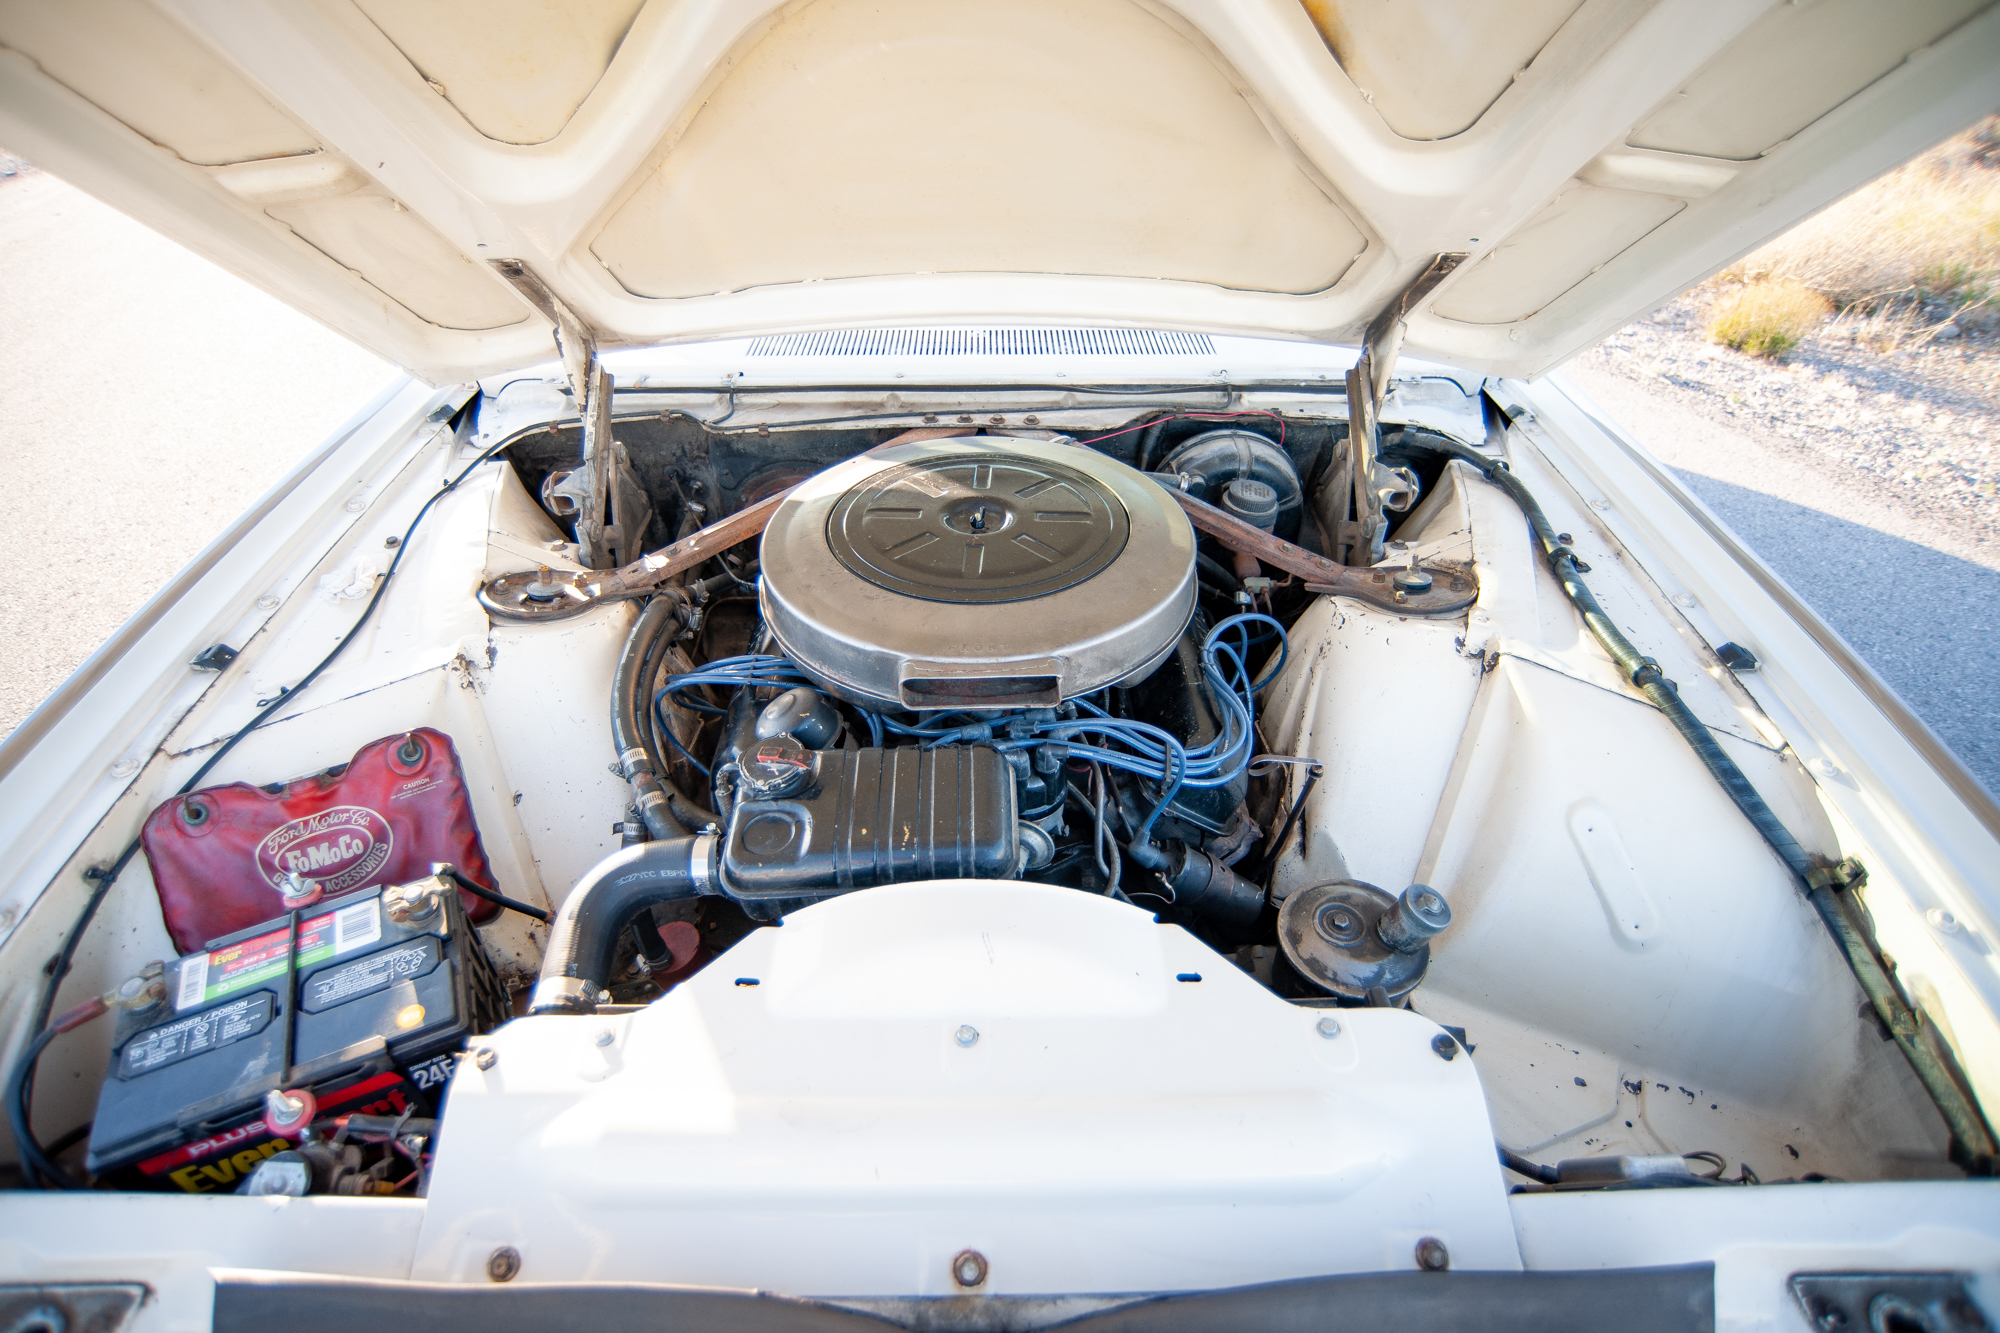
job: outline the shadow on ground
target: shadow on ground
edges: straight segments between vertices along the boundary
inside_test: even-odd
[[[2000,571],[1706,475],[1676,469],[1676,474],[1810,604],[1961,758],[1989,791],[2000,793],[2000,636]]]

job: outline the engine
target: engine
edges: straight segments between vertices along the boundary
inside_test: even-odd
[[[760,603],[775,645],[818,685],[863,709],[927,711],[1045,708],[1147,677],[1173,649],[1196,610],[1195,541],[1189,521],[1161,488],[1112,458],[1076,447],[1023,441],[996,450],[990,441],[971,439],[907,445],[848,461],[800,485],[775,514],[763,538]]]
[[[1237,553],[1233,573],[1205,554],[1170,485],[1204,494],[1253,528],[1302,535],[1302,488],[1290,456],[1267,439],[1238,429],[1183,440],[1166,458],[1172,481],[1065,440],[969,436],[886,444],[801,479],[769,515],[754,570],[741,563],[652,599],[634,630],[614,693],[620,759],[639,799],[626,825],[632,844],[577,887],[556,923],[533,1009],[569,1013],[600,1003],[624,956],[643,972],[676,966],[660,921],[696,899],[726,902],[748,924],[772,921],[826,897],[916,879],[1025,878],[1119,898],[1187,926],[1221,949],[1283,939],[1262,883],[1285,812],[1277,759],[1257,756],[1257,689],[1285,660],[1284,616],[1255,560]],[[1309,995],[1350,995],[1303,956],[1273,980]],[[1425,946],[1413,936],[1406,953],[1382,947],[1397,977],[1420,975]],[[1352,946],[1308,929],[1320,955]]]

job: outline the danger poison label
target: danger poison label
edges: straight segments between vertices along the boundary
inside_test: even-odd
[[[341,806],[291,821],[274,830],[259,845],[255,854],[260,874],[276,888],[287,874],[295,874],[318,882],[327,894],[336,894],[364,886],[388,862],[393,846],[393,833],[382,816],[364,806]]]

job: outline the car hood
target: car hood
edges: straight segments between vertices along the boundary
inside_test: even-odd
[[[1067,324],[1176,329],[1353,344],[1384,309],[1405,307],[1407,350],[1490,374],[1530,375],[1550,367],[1880,171],[1991,110],[2000,96],[2000,11],[1984,0],[1708,0],[1180,0],[801,0],[75,0],[0,4],[0,141],[434,383],[547,360],[556,306],[608,347],[852,326]]]

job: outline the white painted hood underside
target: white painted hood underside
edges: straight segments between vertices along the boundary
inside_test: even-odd
[[[432,382],[547,361],[552,329],[489,265],[519,260],[610,347],[835,327],[952,323],[1140,326],[1348,343],[1439,253],[1468,257],[1408,319],[1406,350],[1482,372],[1529,376],[1555,364],[1879,172],[2000,105],[2000,13],[1990,0],[1179,0],[72,0],[0,0],[0,140]]]

